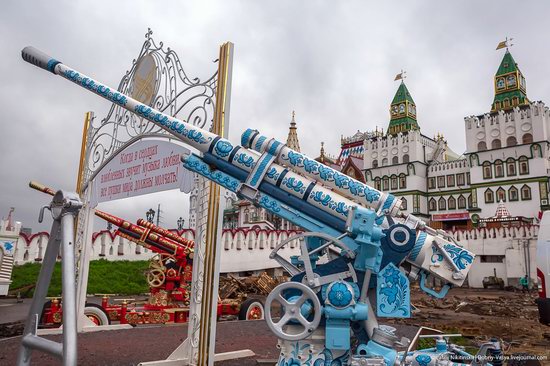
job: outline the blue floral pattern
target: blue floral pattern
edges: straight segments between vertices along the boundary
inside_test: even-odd
[[[341,282],[336,282],[338,283],[333,283],[330,287],[328,291],[327,297],[331,304],[336,307],[342,308],[347,306],[351,304],[353,298],[353,294],[345,283]]]
[[[353,195],[359,197],[364,197],[367,202],[371,203],[379,200],[381,195],[380,192],[333,169],[310,159],[299,153],[289,151],[287,156],[283,155],[282,154],[281,159],[289,162],[289,164],[304,169],[307,173],[311,173],[313,175],[318,175],[320,179],[326,182],[334,182],[334,185],[344,190],[348,190]]]
[[[77,72],[73,70],[66,70],[63,74],[67,79],[72,81],[97,94],[104,97],[114,103],[123,106],[127,105],[127,97],[117,91],[111,91],[111,89],[101,84],[97,83],[93,80],[87,77],[83,77]]]
[[[218,156],[223,158],[229,155],[233,148],[232,144],[225,140],[219,140],[216,144],[214,148],[215,151]]]
[[[378,297],[377,300],[379,312],[377,313],[381,316],[393,316],[410,317],[410,302],[409,285],[406,278],[393,263],[389,263],[378,275],[377,293]]]
[[[431,357],[425,354],[420,354],[422,355],[418,355],[415,359],[417,363],[421,366],[428,366],[431,361]]]
[[[473,261],[474,257],[471,253],[466,250],[462,248],[449,243],[450,244],[444,244],[443,248],[449,255],[459,270],[463,270],[467,268]],[[431,262],[434,263],[442,262],[445,256],[440,252],[436,246],[432,246],[433,253],[431,258]]]

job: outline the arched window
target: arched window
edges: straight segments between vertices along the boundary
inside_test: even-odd
[[[443,197],[439,197],[441,198],[438,201],[438,209],[441,210],[446,210],[446,201]]]
[[[398,183],[397,176],[393,175],[391,178],[390,183],[391,181],[391,190],[397,190],[398,188]]]
[[[492,190],[488,188],[489,189],[485,190],[484,195],[485,199],[485,203],[494,203],[494,192]]]
[[[515,136],[509,136],[506,141],[506,146],[508,147],[517,145],[517,140]]]
[[[530,200],[532,199],[531,194],[531,188],[527,185],[523,185],[521,189],[521,199],[524,200]]]
[[[392,164],[394,164],[394,165],[399,163],[398,158],[398,156],[394,156],[392,159]]]
[[[520,175],[524,175],[529,174],[529,167],[528,158],[524,156],[522,156],[518,159],[519,161],[519,173]]]
[[[504,176],[504,171],[503,162],[500,160],[496,160],[494,164],[495,168],[495,178],[505,177]]]
[[[473,208],[473,202],[472,195],[468,195],[467,200],[468,208]]]
[[[461,209],[465,209],[466,207],[466,198],[462,195],[461,194],[458,198],[458,208]]]
[[[494,139],[491,144],[492,148],[492,149],[496,149],[501,148],[501,140],[499,139]]]
[[[388,189],[389,191],[389,179],[388,177],[384,177],[382,181],[382,186],[383,190],[387,191]]]
[[[409,156],[408,154],[404,154],[402,160],[403,158],[403,163],[408,163],[409,161]]]
[[[491,164],[487,161],[483,163],[483,177],[484,179],[488,179],[492,178],[492,175]]]
[[[450,196],[448,200],[448,208],[449,210],[453,210],[456,209],[456,199],[452,196]]]
[[[402,210],[407,210],[407,205],[408,205],[407,201],[405,197],[402,197],[401,200],[402,204],[401,205]]]
[[[372,162],[372,168],[378,168],[378,160],[376,159],[375,158]]]
[[[516,187],[512,186],[508,191],[508,195],[509,201],[518,201],[519,197],[518,193],[518,189]]]
[[[485,141],[481,141],[478,143],[478,147],[477,149],[478,151],[482,151],[487,150],[487,145]]]
[[[376,179],[375,177],[374,183],[375,189],[379,190],[380,192],[381,188],[381,181],[379,177],[377,177]]]
[[[513,176],[517,175],[516,164],[516,162],[514,158],[509,158],[506,160],[507,172],[507,176]]]
[[[400,174],[399,179],[399,189],[405,189],[406,187],[406,176],[404,174]]]
[[[506,200],[506,194],[505,190],[501,187],[499,187],[496,192],[496,196],[497,202],[501,202],[501,201],[505,202]]]
[[[431,211],[435,211],[437,210],[437,206],[436,202],[434,198],[431,198],[429,201],[429,210]]]
[[[387,166],[388,164],[388,160],[387,158],[383,158],[382,161],[382,166]]]
[[[505,88],[505,82],[504,78],[498,78],[496,82],[497,89],[501,89]]]
[[[522,139],[522,143],[524,144],[528,143],[532,143],[533,142],[533,138],[532,134],[528,133],[527,133],[523,135]]]

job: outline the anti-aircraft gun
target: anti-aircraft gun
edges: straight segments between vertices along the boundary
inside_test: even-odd
[[[393,328],[378,324],[377,317],[403,318],[411,315],[409,281],[419,279],[421,289],[434,297],[444,297],[451,286],[461,286],[474,260],[474,254],[463,248],[444,232],[432,229],[416,216],[402,212],[400,199],[388,193],[382,192],[343,174],[251,129],[245,130],[239,146],[215,134],[160,112],[100,83],[31,47],[27,47],[21,53],[26,61],[62,77],[156,124],[199,152],[182,157],[183,167],[199,174],[263,208],[305,229],[306,233],[299,235],[301,254],[289,261],[277,253],[288,241],[280,243],[270,255],[291,275],[291,280],[276,287],[267,298],[265,308],[267,325],[279,338],[280,356],[279,365],[367,365],[441,365],[460,364],[459,359],[474,358],[442,338],[438,340],[436,348],[398,353],[395,348],[408,345],[407,339],[398,339]],[[272,303],[280,303],[282,314],[278,321],[273,320]],[[481,352],[499,352],[498,342],[488,342]],[[440,290],[428,287],[428,278],[435,278],[444,283]],[[351,347],[352,332],[358,345]],[[372,306],[369,294],[376,299]]]

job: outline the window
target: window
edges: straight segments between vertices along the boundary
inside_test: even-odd
[[[445,176],[438,176],[437,178],[438,188],[444,188],[445,186]]]
[[[483,165],[483,177],[484,179],[488,179],[492,178],[492,175],[491,166],[489,162],[484,162]]]
[[[461,194],[458,198],[458,208],[461,209],[465,209],[466,207],[466,200],[464,196],[462,195]]]
[[[431,198],[429,201],[429,210],[432,211],[436,211],[437,209],[437,207],[436,202],[434,198]]]
[[[496,196],[497,202],[505,202],[506,200],[506,194],[505,190],[501,187],[499,187],[496,192]]]
[[[519,98],[517,97],[513,97],[512,100],[512,104],[513,106],[517,106],[519,103]]]
[[[388,164],[388,160],[387,158],[383,158],[382,161],[382,166],[387,166]]]
[[[428,180],[428,188],[431,189],[435,189],[436,187],[436,178],[434,177],[429,177]]]
[[[449,197],[448,202],[448,208],[449,210],[453,210],[456,209],[456,200],[453,196]]]
[[[467,198],[468,208],[473,208],[473,199],[472,197],[474,196],[470,195]]]
[[[372,162],[372,168],[378,168],[378,160],[376,159],[375,158]]]
[[[402,196],[401,202],[401,206],[402,210],[407,210],[407,201],[404,196],[403,198]]]
[[[494,164],[495,168],[495,178],[505,177],[504,176],[504,171],[503,162],[500,160],[496,160]]]
[[[480,262],[483,263],[504,263],[505,256],[501,255],[480,255]]]
[[[494,203],[494,193],[491,189],[487,189],[484,193],[485,199],[485,203]]]
[[[392,159],[392,164],[394,164],[394,165],[399,163],[397,155],[396,157],[395,155]]]
[[[523,156],[519,158],[519,173],[520,175],[524,175],[529,174],[529,169],[528,158],[524,156]]]
[[[523,135],[522,139],[522,143],[524,144],[528,143],[532,143],[533,141],[533,136],[529,133],[527,133]]]
[[[403,163],[409,163],[409,156],[408,154],[404,154],[403,157]]]
[[[443,197],[439,197],[441,198],[438,201],[438,209],[441,210],[446,210],[446,201]]]
[[[513,158],[509,158],[506,160],[507,172],[507,176],[513,176],[517,175],[516,166],[516,162]]]
[[[501,143],[500,139],[494,139],[491,144],[492,148],[492,149],[496,149],[501,148]]]
[[[391,179],[391,189],[393,190],[397,190],[398,188],[398,183],[397,178],[396,176],[392,176]]]
[[[508,147],[517,145],[517,139],[513,136],[511,136],[507,138],[506,142],[506,146]]]
[[[521,189],[521,199],[524,200],[531,200],[531,189],[529,186],[525,185],[523,185]]]
[[[515,75],[509,75],[507,78],[507,86],[510,87],[515,86],[516,84],[516,79]]]
[[[468,171],[466,174],[466,182],[469,186],[470,184],[470,174]]]
[[[388,177],[384,177],[382,182],[383,182],[382,184],[383,190],[387,191],[388,189],[389,191],[389,179]]]
[[[459,186],[463,186],[465,184],[465,180],[464,173],[458,173],[456,177],[457,185]]]
[[[447,187],[454,187],[455,185],[455,176],[453,175],[447,175]]]
[[[405,189],[406,187],[406,176],[403,174],[402,173],[399,177],[399,188],[401,189]]]
[[[482,151],[487,150],[487,145],[485,141],[480,141],[478,144],[478,151]]]
[[[512,186],[508,191],[508,195],[509,201],[518,201],[519,197],[518,196],[518,190],[516,187]]]
[[[505,87],[505,82],[504,78],[498,78],[496,83],[497,89],[504,89]]]
[[[381,182],[380,178],[376,178],[374,181],[375,189],[377,189],[379,192],[381,189]]]

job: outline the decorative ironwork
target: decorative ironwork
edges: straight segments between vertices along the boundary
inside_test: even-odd
[[[212,62],[216,65],[214,74],[204,81],[196,77],[190,77],[185,71],[177,54],[170,47],[165,48],[163,42],[157,43],[152,37],[153,31],[149,28],[138,57],[132,61],[132,66],[125,74],[119,83],[118,90],[164,113],[200,127],[209,129],[212,124],[214,114],[217,83],[217,59]],[[102,167],[120,151],[141,137],[163,136],[169,134],[158,126],[132,113],[114,103],[105,117],[99,121],[94,118],[88,131],[86,164],[84,174],[84,188]]]

